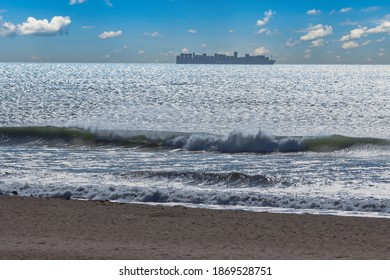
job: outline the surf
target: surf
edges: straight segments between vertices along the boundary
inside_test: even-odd
[[[109,130],[89,129],[73,127],[37,126],[33,127],[0,127],[0,145],[16,145],[20,144],[51,145],[102,146],[108,145],[115,146],[146,148],[159,148],[176,150],[232,153],[256,153],[260,154],[277,153],[320,152],[333,152],[356,147],[373,146],[390,148],[390,140],[371,137],[354,137],[339,135],[315,136],[272,136],[260,130],[256,132],[249,132],[237,130],[231,131],[228,135],[224,135],[196,132],[153,131],[141,130]]]

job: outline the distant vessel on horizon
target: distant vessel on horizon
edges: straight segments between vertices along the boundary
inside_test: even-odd
[[[263,64],[267,64],[271,65],[275,63],[275,60],[270,59],[263,55],[251,56],[247,54],[243,57],[238,57],[238,53],[239,52],[235,51],[233,56],[228,56],[224,54],[214,54],[214,56],[208,56],[205,52],[202,55],[182,53],[176,57],[176,64],[258,64],[262,65]]]

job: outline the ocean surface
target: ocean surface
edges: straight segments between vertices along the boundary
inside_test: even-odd
[[[58,197],[77,199],[146,203],[180,204],[193,207],[222,208],[258,211],[390,217],[390,66],[360,65],[190,65],[156,64],[60,64],[0,63],[0,194],[18,193],[23,196]]]

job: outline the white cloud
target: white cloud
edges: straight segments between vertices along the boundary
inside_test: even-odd
[[[101,39],[106,39],[118,37],[122,35],[122,31],[118,30],[120,31],[107,31],[100,34],[99,37]]]
[[[150,32],[145,32],[143,35],[147,37],[155,38],[159,38],[163,36],[158,32],[156,30],[155,32],[149,33]]]
[[[188,33],[196,34],[197,32],[198,31],[194,29],[190,29],[189,28]]]
[[[360,45],[362,46],[366,46],[370,44],[371,43],[373,42],[370,40],[368,40],[364,42]]]
[[[311,41],[311,45],[312,43],[311,47],[316,48],[324,46],[324,39],[321,38],[316,40]]]
[[[189,49],[185,48],[184,48],[180,51],[183,53],[189,53]]]
[[[265,12],[264,11],[264,15],[263,19],[261,19],[257,20],[257,25],[258,27],[262,27],[269,23],[270,19],[277,13],[273,12],[275,11],[269,10]]]
[[[375,41],[378,42],[383,42],[385,39],[385,37],[383,37],[381,38]]]
[[[82,29],[92,29],[95,27],[93,26],[82,26]]]
[[[234,33],[234,30],[233,29],[229,29],[228,32],[230,33]]]
[[[32,17],[28,17],[27,22],[21,23],[23,24],[18,25],[18,34],[23,35],[49,36],[55,35],[64,31],[71,22],[70,17],[54,16],[50,22],[46,19],[38,20]]]
[[[87,0],[70,0],[69,3],[69,5],[81,4],[87,2]]]
[[[285,45],[286,47],[291,48],[295,46],[295,42],[293,42],[289,40],[285,43]]]
[[[110,7],[113,7],[113,4],[108,0],[104,0],[105,4]]]
[[[280,34],[278,30],[279,29],[274,29],[273,31],[269,30],[266,32],[266,35],[269,35],[267,36],[271,35],[275,35]]]
[[[342,13],[346,13],[351,11],[353,9],[350,7],[347,7],[340,9],[341,14]]]
[[[202,49],[207,47],[207,45],[203,43],[200,45]]]
[[[291,37],[285,44],[285,45],[287,48],[291,48],[295,46],[295,45],[300,43],[300,41],[293,41],[293,40]]]
[[[343,49],[350,49],[359,47],[359,43],[355,41],[347,41],[349,42],[344,42],[341,47]]]
[[[312,9],[313,10],[308,10],[307,13],[309,15],[317,15],[321,14],[321,11],[320,10]]]
[[[373,28],[367,30],[367,34],[371,34],[386,33],[390,33],[390,21],[385,21],[383,22],[377,26]]]
[[[269,51],[268,49],[264,47],[259,47],[261,48],[256,48],[255,50],[255,54],[258,55],[264,55],[270,52]]]
[[[261,34],[268,31],[270,30],[267,28],[262,28],[256,33]]]
[[[325,25],[319,24],[314,26],[313,26],[308,29],[308,33],[307,34],[300,37],[300,40],[305,41],[310,41],[325,37],[332,34],[333,33],[333,29],[332,26]]]
[[[360,23],[355,21],[350,21],[348,18],[346,21],[338,23],[340,24],[338,25],[346,26],[350,25],[352,26],[357,25]]]
[[[67,17],[59,16],[54,16],[50,21],[46,19],[39,20],[32,17],[28,17],[26,22],[16,25],[10,22],[3,22],[0,16],[0,36],[30,35],[39,36],[54,36],[66,32],[68,26],[70,25],[71,21],[70,17],[66,16]]]
[[[376,11],[380,9],[380,7],[376,6],[371,6],[373,7],[369,7],[362,10],[364,12],[368,12],[366,13],[371,12],[372,12]]]
[[[223,51],[221,50],[217,53],[222,55],[231,56],[232,55],[231,51]]]
[[[17,27],[14,24],[10,22],[3,22],[3,20],[1,16],[0,17],[0,36],[7,37],[15,36],[17,31]]]
[[[350,34],[342,36],[340,39],[340,41],[347,41],[355,39],[359,39],[363,36],[367,36],[365,34],[367,30],[367,27],[362,27],[360,28],[354,29],[350,31]]]
[[[376,26],[372,28],[365,27],[361,27],[356,29],[351,30],[349,34],[341,37],[340,40],[342,42],[358,39],[365,37],[372,34],[377,34],[386,33],[390,34],[390,21],[383,21],[383,22]]]
[[[138,55],[144,55],[145,53],[145,51],[143,50],[139,50],[138,53]]]

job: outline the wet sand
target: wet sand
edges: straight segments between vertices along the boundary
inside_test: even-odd
[[[257,213],[238,211],[196,209],[181,207],[172,207],[114,203],[97,201],[81,201],[11,196],[0,196],[0,259],[172,259],[390,259],[390,219],[307,215]]]

